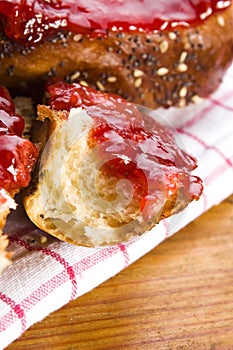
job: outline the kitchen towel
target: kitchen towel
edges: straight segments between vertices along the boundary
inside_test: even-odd
[[[94,249],[74,246],[57,240],[37,229],[27,218],[21,206],[10,215],[7,226],[10,242],[9,250],[14,251],[13,262],[0,276],[0,350],[5,348],[33,324],[41,320],[50,313],[60,308],[71,300],[86,293],[123,269],[151,250],[168,237],[176,232],[214,205],[219,203],[233,192],[233,66],[231,66],[224,78],[223,82],[217,92],[197,105],[191,105],[181,110],[174,108],[167,110],[160,109],[153,113],[176,129],[177,140],[186,151],[194,155],[198,160],[198,167],[194,172],[204,180],[204,191],[199,201],[194,201],[185,210],[169,219],[163,220],[153,229],[139,238],[125,244],[121,244],[111,247]]]

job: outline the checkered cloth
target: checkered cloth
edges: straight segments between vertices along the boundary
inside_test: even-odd
[[[195,201],[185,210],[169,219],[161,221],[152,231],[129,243],[106,248],[96,249],[78,247],[61,242],[50,236],[47,236],[36,228],[26,217],[21,207],[10,217],[7,228],[10,235],[10,249],[15,252],[12,265],[4,271],[0,278],[0,349],[4,348],[23,333],[28,327],[42,319],[52,312],[60,308],[71,300],[91,290],[95,287],[120,271],[155,247],[167,237],[179,230],[214,205],[219,203],[233,192],[233,69],[233,65],[228,71],[221,86],[215,94],[198,105],[187,107],[182,111],[176,109],[164,110],[157,110],[156,113],[177,129],[179,141],[183,144],[186,150],[197,157],[199,166],[195,172],[204,180],[204,193],[199,201]]]

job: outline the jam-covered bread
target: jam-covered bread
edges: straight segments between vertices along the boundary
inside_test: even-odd
[[[176,105],[182,107],[191,102],[196,102],[212,93],[218,87],[227,68],[232,61],[233,53],[233,9],[232,0],[171,0],[131,0],[125,1],[117,0],[109,1],[105,0],[71,1],[67,0],[55,1],[41,0],[25,1],[0,1],[0,83],[10,87],[30,91],[52,77],[64,78],[71,82],[78,82],[106,92],[115,93],[133,102],[151,107]]]
[[[143,110],[118,96],[104,93],[76,84],[58,82],[48,87],[50,106],[38,105],[38,122],[34,129],[33,141],[40,147],[40,156],[30,185],[24,199],[25,208],[29,217],[38,227],[62,240],[80,245],[93,246],[109,245],[123,242],[140,235],[151,228],[163,218],[168,217],[182,210],[193,200],[197,200],[202,192],[202,184],[199,178],[191,174],[196,167],[196,160],[177,145],[172,131],[154,119],[148,110]]]
[[[22,137],[24,126],[24,119],[16,113],[14,105],[8,91],[5,87],[0,86],[0,270],[6,265],[9,255],[4,252],[7,245],[7,238],[1,234],[6,221],[7,216],[11,209],[15,209],[16,205],[14,198],[18,192],[29,184],[31,171],[38,155],[38,150],[30,141]]]

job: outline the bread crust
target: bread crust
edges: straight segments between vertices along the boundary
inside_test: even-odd
[[[13,253],[6,251],[7,247],[8,247],[9,241],[7,237],[2,231],[5,225],[6,221],[6,219],[10,211],[10,209],[16,208],[16,205],[13,199],[14,194],[12,193],[11,195],[4,190],[0,188],[0,273],[8,266],[9,266],[11,262],[10,259]]]
[[[9,266],[11,262],[10,259],[12,254],[8,252],[6,252],[6,247],[7,249],[8,243],[9,243],[7,238],[6,235],[2,235],[0,231],[0,273],[7,267]]]
[[[233,5],[223,11],[213,14],[197,27],[180,28],[172,32],[166,31],[148,34],[135,32],[125,33],[109,32],[106,37],[93,39],[80,35],[69,33],[60,33],[55,37],[32,49],[26,48],[10,41],[1,33],[0,81],[8,87],[25,89],[39,86],[52,77],[64,78],[71,82],[76,81],[94,87],[99,90],[117,94],[133,102],[153,108],[161,106],[169,107],[173,105],[182,107],[189,103],[198,101],[198,97],[205,97],[214,92],[219,85],[226,70],[232,61],[233,53]]]

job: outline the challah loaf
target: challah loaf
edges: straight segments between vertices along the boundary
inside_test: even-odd
[[[102,0],[97,2],[93,0],[72,2],[68,0],[56,1],[35,0],[29,2],[13,0],[0,2],[0,16],[3,25],[0,34],[0,83],[24,93],[35,91],[36,96],[45,81],[55,77],[63,78],[70,82],[77,82],[94,87],[99,90],[117,94],[135,103],[153,108],[160,106],[168,107],[174,105],[182,107],[191,102],[196,102],[212,93],[218,87],[227,68],[233,60],[233,6],[231,0],[207,0],[203,1],[181,0],[152,0],[110,1]]]

